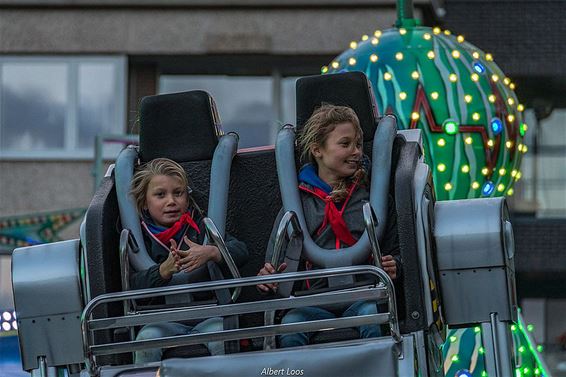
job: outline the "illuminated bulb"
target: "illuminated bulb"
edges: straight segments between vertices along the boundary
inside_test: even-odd
[[[528,148],[525,144],[523,147],[523,151],[521,152],[526,153],[527,153],[528,149]]]
[[[13,321],[12,323],[12,327],[15,331],[16,330],[18,329],[17,322],[18,321]]]
[[[509,86],[510,89],[513,90],[517,87],[516,86],[514,83],[510,83]]]
[[[511,188],[507,191],[507,195],[510,196],[511,196],[515,193],[514,192],[513,188]]]
[[[485,56],[485,59],[488,61],[493,61],[493,58],[491,54],[489,53],[488,52]]]
[[[388,81],[392,79],[392,74],[388,72],[385,72],[384,75],[384,79]]]
[[[362,37],[362,41],[365,41],[369,39],[369,36],[367,35],[363,35]]]
[[[485,73],[486,69],[484,65],[482,63],[478,62],[474,62],[473,66],[474,72],[475,70],[478,74],[482,74]]]
[[[471,76],[472,81],[477,82],[479,79],[479,75],[477,73],[473,73]]]
[[[487,167],[483,167],[485,168],[482,168],[481,173],[482,171],[482,175],[487,176],[489,172],[489,169]]]
[[[517,110],[520,112],[524,111],[524,105],[522,104],[518,104],[517,106]]]
[[[474,326],[474,331],[475,333],[479,333],[481,330],[482,329],[478,326],[476,326],[475,328]]]
[[[449,30],[444,30],[444,34],[447,35],[451,35],[451,31]]]
[[[488,196],[492,194],[495,188],[494,183],[490,181],[486,181],[488,182],[485,182],[482,188],[482,193],[484,196]]]
[[[417,120],[420,118],[420,114],[416,112],[412,112],[411,115],[411,119],[416,121]]]
[[[515,103],[513,98],[508,98],[508,104],[511,106],[515,104],[513,103]]]
[[[517,326],[513,324],[510,328],[511,328],[511,331],[515,332],[517,330]]]
[[[505,188],[505,185],[503,184],[499,184],[497,188],[497,189],[499,192],[503,192]]]
[[[327,66],[323,66],[321,69],[322,74],[323,73],[327,73],[328,72],[328,68]]]
[[[452,343],[456,342],[457,338],[456,336],[450,336],[450,338],[449,338],[451,343]]]
[[[419,71],[414,71],[411,73],[411,77],[416,80],[419,79],[420,75],[418,72]]]
[[[458,362],[459,360],[459,358],[457,354],[455,355],[453,355],[451,359],[452,362]]]
[[[464,165],[461,167],[461,171],[464,173],[468,173],[470,170],[470,169],[469,165]]]
[[[380,30],[376,30],[374,33],[374,36],[378,38],[382,35],[382,32]]]
[[[474,142],[473,141],[472,137],[468,136],[469,137],[466,137],[464,141],[465,141],[466,144],[470,145]]]
[[[453,187],[451,183],[447,183],[444,185],[444,189],[447,191],[450,191]]]
[[[377,38],[372,38],[371,43],[373,45],[377,45],[379,43],[379,39]]]
[[[487,144],[489,147],[493,147],[494,146],[494,142],[493,139],[489,139],[487,143]]]
[[[520,153],[523,149],[523,144],[519,144],[517,147],[518,151],[520,151]]]
[[[352,49],[356,49],[357,47],[357,42],[355,41],[351,41],[350,44],[350,48]]]
[[[460,52],[457,50],[453,50],[452,53],[453,58],[457,59],[460,58]]]
[[[476,112],[474,114],[473,112],[472,119],[475,121],[479,121],[480,117],[480,114]]]
[[[371,56],[370,54],[370,61],[374,63],[378,61],[378,56],[376,54],[372,54]]]
[[[459,43],[463,43],[465,39],[464,36],[460,35],[457,36],[457,40]]]
[[[438,163],[437,170],[440,172],[444,172],[446,169],[446,165],[442,163],[440,163],[439,165]]]
[[[503,176],[504,175],[506,174],[506,170],[505,168],[501,168],[500,170],[499,168],[499,175]]]
[[[528,125],[526,123],[522,123],[519,130],[522,137],[523,136],[524,136],[528,129]]]
[[[507,141],[505,145],[506,145],[506,148],[511,149],[513,146],[513,142],[509,140],[510,141]]]
[[[349,65],[355,65],[356,63],[356,59],[354,57],[350,57],[352,58],[349,58],[348,63],[349,61]]]
[[[2,324],[2,328],[4,331],[8,331],[11,330],[11,326],[9,322],[3,322]]]
[[[488,98],[489,102],[494,103],[496,100],[496,96],[492,94],[488,96]]]
[[[536,347],[538,352],[543,352],[544,348],[542,345],[537,345],[537,347]]]
[[[436,92],[432,92],[431,94],[431,98],[434,100],[437,100],[439,97],[439,93],[435,91]]]
[[[397,52],[395,55],[396,60],[400,61],[403,60],[403,56],[404,57],[402,52]]]
[[[493,82],[497,82],[499,80],[499,76],[495,74],[494,73],[491,77]]]
[[[405,92],[401,92],[399,93],[399,97],[401,100],[405,100],[407,97],[407,93]]]
[[[407,32],[408,31],[404,28],[400,28],[399,31],[399,32],[401,35],[405,35]]]
[[[339,67],[339,63],[337,61],[333,61],[331,64],[332,68],[337,69]]]
[[[474,59],[478,59],[480,58],[480,54],[476,51],[475,50],[472,54],[472,55]]]
[[[457,75],[453,73],[449,75],[449,80],[452,82],[456,82],[457,80]]]
[[[12,318],[11,313],[6,311],[2,314],[2,318],[6,321],[10,321]]]
[[[516,181],[517,180],[521,179],[522,175],[523,174],[519,171],[518,171],[515,177]]]
[[[476,181],[474,181],[471,186],[474,190],[479,188],[480,186],[478,182]]]
[[[524,346],[520,346],[518,349],[519,352],[521,353],[525,352],[525,348]]]
[[[432,37],[430,33],[424,33],[423,38],[426,40],[431,40]]]
[[[507,117],[507,119],[511,124],[515,119],[515,118],[513,114],[509,114]]]
[[[509,85],[511,81],[510,80],[508,77],[505,77],[503,80],[503,81],[505,85]]]
[[[445,139],[441,138],[437,141],[437,145],[440,147],[444,147],[446,144],[446,143]]]
[[[444,130],[447,134],[452,135],[456,134],[458,131],[459,126],[458,123],[450,119],[448,119],[444,121],[442,126]]]
[[[433,59],[435,58],[435,54],[434,51],[430,50],[429,52],[428,50],[427,57],[432,60]]]
[[[517,173],[517,169],[516,171],[515,169],[511,171],[511,176],[514,177],[515,177]]]
[[[438,27],[434,27],[433,29],[433,33],[435,34],[439,34],[441,33],[441,29]]]
[[[473,99],[471,95],[466,95],[465,94],[464,99],[466,103],[470,103],[472,100]]]
[[[532,332],[534,330],[534,326],[532,324],[528,324],[530,325],[527,325],[527,331]]]

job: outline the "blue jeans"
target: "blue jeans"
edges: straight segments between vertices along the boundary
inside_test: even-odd
[[[200,333],[219,331],[223,331],[223,319],[215,317],[207,319],[199,323],[194,327],[172,322],[168,323],[157,323],[144,326],[137,335],[136,340],[144,340],[172,336]],[[144,363],[156,361],[160,361],[163,353],[160,347],[155,349],[149,349],[135,352],[134,363]],[[207,347],[211,355],[219,355],[224,354],[224,342],[208,342]]]
[[[305,307],[293,309],[286,314],[282,320],[282,324],[337,318],[334,314],[322,308],[316,307]],[[284,334],[279,337],[280,347],[282,348],[309,345],[311,337],[315,334],[311,332],[306,333],[302,333]],[[345,310],[341,317],[347,317],[363,315],[377,314],[377,308],[375,302],[365,301],[357,301]],[[367,338],[378,337],[382,334],[379,325],[363,325],[358,328],[360,334],[360,338]]]

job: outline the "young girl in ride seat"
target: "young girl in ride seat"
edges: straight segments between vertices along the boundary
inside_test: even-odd
[[[351,108],[326,104],[316,109],[305,125],[303,131],[298,137],[298,144],[302,151],[302,160],[307,159],[311,162],[303,166],[298,175],[300,195],[305,216],[307,230],[316,244],[323,248],[331,249],[351,246],[361,237],[365,230],[362,205],[369,200],[369,192],[367,187],[369,162],[362,152],[362,144],[363,136],[357,115]],[[373,314],[377,314],[376,302],[358,301],[343,310],[329,310],[319,307],[305,307],[292,309],[283,316],[282,323],[289,323]],[[387,226],[381,244],[383,268],[393,280],[398,279],[401,269],[395,207],[390,196]],[[279,339],[280,347],[289,347],[309,344],[313,333],[282,334]],[[359,328],[360,338],[380,337],[380,329],[378,325],[364,325]],[[328,284],[324,278],[314,281],[304,281],[300,290],[323,288]],[[287,264],[282,263],[277,272],[271,263],[267,262],[257,275],[266,275],[284,271]],[[267,261],[271,260],[275,236],[278,225],[276,220],[272,233],[266,257]],[[302,257],[299,266],[299,270],[320,268]],[[276,291],[277,284],[264,284],[257,287],[263,292]],[[368,265],[370,262],[371,251],[368,250]]]
[[[134,197],[141,220],[145,245],[149,254],[156,264],[145,271],[138,271],[133,273],[130,280],[132,289],[139,289],[184,284],[201,280],[210,280],[206,265],[209,260],[223,265],[224,261],[217,247],[213,245],[203,245],[204,234],[203,213],[189,194],[188,179],[183,168],[174,161],[164,158],[157,158],[143,165],[134,174],[130,193]],[[205,332],[219,331],[223,329],[223,322],[221,318],[210,318],[193,327],[179,323],[158,323],[144,326],[137,336],[136,340]],[[226,234],[226,245],[237,266],[242,266],[248,258],[248,252],[245,244]],[[161,360],[162,352],[161,348],[135,352],[135,363]],[[212,355],[225,353],[223,342],[211,342],[206,345]],[[195,279],[195,275],[201,276]]]

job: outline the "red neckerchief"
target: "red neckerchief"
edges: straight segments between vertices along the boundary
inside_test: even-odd
[[[336,249],[340,249],[342,244],[349,246],[351,246],[357,242],[349,230],[343,218],[343,213],[351,196],[357,186],[358,182],[357,181],[352,183],[348,190],[348,194],[342,205],[341,209],[339,211],[329,195],[319,188],[315,187],[312,190],[300,184],[299,189],[312,194],[325,202],[325,210],[323,222],[317,231],[318,236],[325,228],[329,223],[336,238]]]
[[[187,224],[191,227],[196,230],[198,234],[200,234],[200,230],[189,212],[185,212],[181,217],[174,225],[164,231],[153,235],[164,244],[169,245],[170,240],[182,229],[185,224]]]

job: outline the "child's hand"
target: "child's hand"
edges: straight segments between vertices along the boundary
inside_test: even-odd
[[[191,241],[186,235],[184,238],[185,243],[189,246],[189,250],[178,250],[179,257],[178,264],[181,270],[185,272],[190,272],[204,265],[210,260],[218,263],[222,260],[221,255],[217,247],[212,245],[200,245]]]
[[[174,240],[171,240],[171,251],[165,261],[160,264],[159,268],[159,272],[161,276],[164,280],[170,280],[173,274],[179,271],[177,263],[178,257],[177,250],[177,246]]]
[[[265,263],[263,268],[259,271],[258,276],[269,275],[282,272],[286,269],[287,265],[286,263],[282,263],[276,271],[274,267],[271,263]],[[277,283],[270,283],[268,284],[259,284],[255,287],[261,291],[266,292],[271,291],[275,292],[277,289]]]
[[[390,255],[384,255],[386,256],[382,256],[381,261],[382,267],[385,272],[389,275],[392,280],[397,278],[397,267],[395,259]]]

